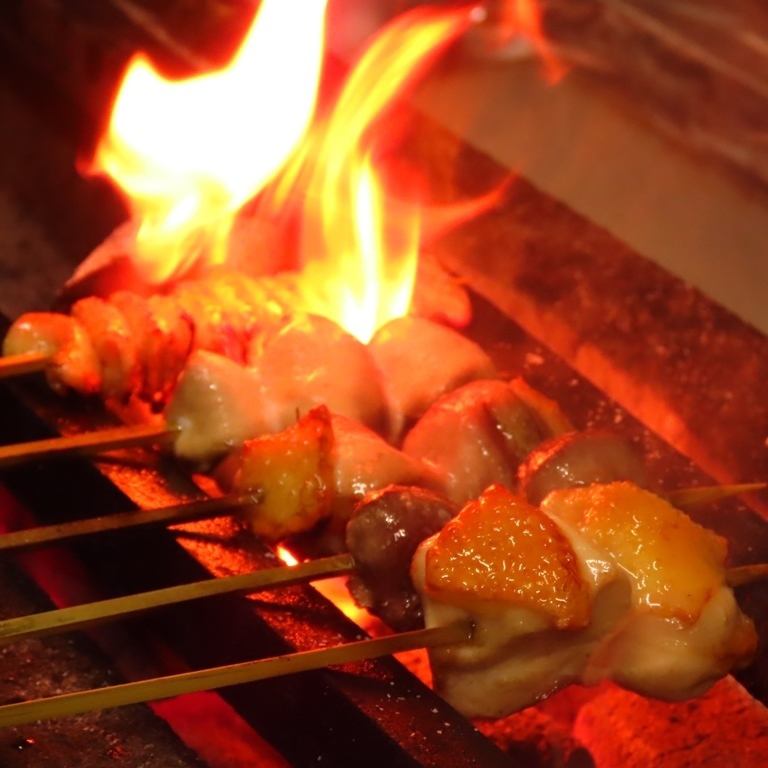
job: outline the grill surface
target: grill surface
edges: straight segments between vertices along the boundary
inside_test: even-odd
[[[765,340],[620,245],[614,239],[519,180],[498,210],[443,243],[439,254],[507,313],[519,317],[526,330],[480,300],[471,335],[487,347],[502,369],[523,374],[532,384],[559,401],[578,426],[614,427],[641,443],[662,486],[669,488],[712,481],[533,338],[540,335],[618,399],[639,388],[675,401],[693,440],[682,446],[713,470],[722,466],[715,453],[726,442],[741,480],[761,478],[766,458],[754,445],[754,435],[768,431],[764,411],[754,394],[768,360]],[[19,54],[27,57],[33,40],[48,46],[52,57],[34,62],[42,79],[16,70],[32,112],[9,115],[8,142],[23,151],[7,153],[3,168],[33,231],[37,226],[70,263],[77,260],[115,225],[121,212],[109,192],[84,183],[71,171],[74,136],[81,139],[97,104],[104,104],[105,87],[134,42],[152,40],[125,26],[110,10],[80,15],[86,5],[77,1],[65,15],[57,3],[30,3],[39,15],[25,16],[21,3],[7,7],[0,17]],[[353,666],[341,672],[312,673],[221,692],[237,711],[296,765],[357,765],[362,757],[369,765],[514,765],[397,664],[386,660]],[[297,587],[259,596],[220,598],[143,617],[129,626],[137,643],[159,637],[189,667],[218,664],[356,638],[359,631],[309,588]],[[106,596],[274,564],[274,556],[226,518],[185,526],[183,536],[157,530],[116,534],[72,547]],[[44,520],[53,521],[138,507],[155,507],[200,492],[174,465],[134,451],[119,462],[94,464],[74,460],[9,472],[7,485]],[[98,406],[74,399],[61,401],[31,380],[1,388],[2,441],[25,439],[99,426],[106,418]],[[485,189],[501,170],[428,123],[418,123],[410,146],[434,172],[435,190],[445,198]],[[713,425],[692,418],[702,393],[694,385],[704,381],[711,404],[722,396],[725,376],[712,378],[714,363],[703,344],[686,353],[684,327],[694,327],[705,316],[737,363],[748,352],[747,380],[729,389],[749,417]],[[750,508],[734,501],[698,515],[701,522],[728,536],[734,563],[768,561],[766,523]],[[664,366],[649,345],[639,365],[633,338],[646,338],[651,328],[655,342],[674,342],[670,354],[686,360],[686,377],[664,382]],[[739,679],[762,701],[768,694],[768,664],[763,651]],[[610,349],[613,368],[623,374],[612,379],[578,353],[587,340],[598,350]],[[741,589],[740,599],[766,635],[766,607],[758,586]],[[655,298],[653,313],[634,313],[632,303]],[[53,133],[36,115],[65,115]],[[119,45],[108,48],[104,30],[118,30]],[[69,67],[56,70],[70,45],[75,53]],[[663,432],[650,414],[639,414]],[[568,327],[572,336],[551,331]]]

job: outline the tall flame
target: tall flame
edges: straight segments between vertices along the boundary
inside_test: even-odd
[[[233,60],[222,70],[180,81],[166,80],[142,55],[133,59],[119,91],[107,132],[97,150],[93,167],[114,179],[127,195],[138,229],[133,257],[142,277],[152,285],[180,278],[197,263],[207,265],[226,261],[230,231],[237,211],[258,193],[256,211],[273,222],[294,224],[291,213],[300,211],[299,278],[296,282],[296,308],[330,317],[365,342],[388,320],[408,313],[414,287],[423,230],[433,231],[435,222],[459,221],[488,204],[489,198],[453,209],[427,209],[417,200],[397,200],[384,174],[393,142],[393,131],[381,119],[447,47],[473,23],[473,7],[419,7],[395,19],[375,36],[346,79],[334,107],[323,121],[314,116],[322,68],[327,0],[304,0],[298,20],[294,2],[265,0]]]
[[[384,139],[378,122],[397,99],[472,22],[469,7],[444,11],[427,7],[400,16],[375,38],[351,71],[317,148],[304,211],[305,298],[311,311],[331,317],[363,341],[368,341],[379,326],[408,312],[417,269],[420,240],[420,205],[391,200],[376,159]]]
[[[276,175],[306,134],[314,112],[323,58],[326,0],[303,0],[298,24],[294,4],[283,0],[264,0],[246,36],[231,62],[224,69],[178,82],[164,78],[143,55],[135,56],[122,82],[107,131],[96,152],[93,170],[110,175],[128,195],[134,218],[140,222],[135,257],[140,271],[149,282],[161,282],[182,274],[200,256],[213,263],[225,261],[229,230],[236,211]]]

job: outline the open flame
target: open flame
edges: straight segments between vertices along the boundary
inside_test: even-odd
[[[265,0],[233,60],[222,70],[174,82],[160,75],[143,55],[131,62],[117,96],[108,129],[97,149],[92,170],[109,175],[127,195],[137,227],[134,261],[142,277],[151,285],[177,280],[193,267],[227,262],[229,237],[236,214],[248,200],[259,194],[258,214],[278,223],[284,210],[300,210],[300,232],[296,308],[330,317],[365,342],[379,326],[408,312],[416,274],[425,210],[418,200],[396,199],[385,179],[386,153],[393,141],[381,119],[404,92],[472,22],[471,6],[449,8],[421,7],[397,18],[376,36],[350,72],[333,107],[322,120],[315,116],[324,52],[326,0],[306,0],[298,24],[292,3]],[[466,218],[466,205],[454,215],[446,208],[441,220]]]
[[[280,0],[264,0],[238,51],[225,69],[174,82],[162,76],[142,54],[131,61],[116,98],[106,134],[97,148],[93,171],[108,174],[128,196],[133,216],[140,223],[134,259],[146,281],[157,284],[179,276],[201,257],[218,264],[226,260],[228,234],[236,212],[277,174],[305,135],[314,113],[324,50],[324,29],[327,0],[304,0],[298,25],[294,5]]]
[[[420,245],[421,205],[396,199],[388,195],[377,160],[388,138],[380,128],[381,119],[407,87],[422,75],[444,48],[468,27],[472,20],[467,8],[442,11],[423,7],[396,19],[377,36],[353,68],[319,142],[305,199],[302,256],[305,267],[305,300],[310,311],[331,317],[365,343],[380,325],[408,313],[416,275]]]

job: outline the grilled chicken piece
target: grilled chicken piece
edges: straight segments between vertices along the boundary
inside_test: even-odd
[[[500,486],[493,486],[469,504],[436,535],[422,543],[414,557],[412,576],[424,606],[426,627],[439,626],[468,618],[475,626],[472,641],[429,650],[436,690],[466,716],[499,717],[532,704],[563,686],[581,679],[596,648],[630,607],[630,588],[626,575],[614,565],[609,556],[569,526],[556,524],[550,517]]]
[[[558,436],[537,446],[518,467],[519,491],[530,503],[539,504],[553,490],[621,480],[627,480],[641,487],[649,487],[649,480],[642,456],[632,443],[625,438],[608,432],[596,431],[572,432]]]
[[[434,403],[409,433],[403,444],[403,450],[410,455],[433,464],[446,474],[446,493],[452,501],[462,504],[476,497],[493,482],[511,487],[515,486],[518,463],[537,445],[556,434],[553,429],[573,429],[554,402],[533,391],[521,380],[506,382],[492,380],[472,382],[444,396]]]
[[[492,488],[464,508],[450,524],[420,546],[414,558],[413,577],[425,608],[426,626],[438,626],[465,618],[477,625],[472,641],[430,651],[437,687],[453,705],[469,716],[500,716],[532,703],[573,680],[589,685],[608,679],[642,694],[670,700],[700,695],[718,678],[748,661],[757,646],[754,625],[740,610],[725,579],[725,542],[655,495],[628,482],[553,491],[538,510],[502,489]]]
[[[615,563],[629,575],[632,587],[633,614],[602,650],[603,673],[625,687],[642,694],[670,700],[688,698],[704,692],[718,679],[749,660],[755,651],[757,637],[752,622],[740,610],[725,580],[726,541],[692,521],[687,515],[659,497],[626,481],[553,492],[543,503],[544,511],[576,527],[581,533],[609,552]]]
[[[82,325],[100,362],[101,376],[101,393],[104,398],[122,401],[127,399],[136,388],[140,372],[136,340],[124,316],[117,307],[99,298],[89,297],[76,302],[72,308],[71,316]]]
[[[294,414],[302,414],[319,405],[326,405],[332,413],[355,419],[370,428],[383,433],[387,432],[388,412],[379,372],[367,348],[331,320],[319,316],[306,315],[296,317],[285,325],[266,329],[253,337],[248,352],[248,363],[259,375],[265,391],[274,400],[290,404]]]
[[[166,422],[170,428],[178,431],[174,444],[174,452],[177,457],[205,466],[245,441],[254,437],[280,431],[296,420],[296,406],[278,399],[266,389],[259,373],[219,355],[204,351],[197,351],[189,359],[165,411]]]
[[[495,366],[486,353],[476,344],[454,330],[426,319],[417,317],[404,317],[393,320],[379,329],[369,344],[369,349],[382,375],[390,410],[391,424],[390,440],[398,444],[405,429],[423,414],[431,404],[441,396],[470,381],[493,378],[496,374]]]
[[[173,299],[163,296],[153,296],[144,298],[128,292],[118,292],[111,297],[110,303],[122,312],[134,338],[141,341],[137,344],[138,382],[135,394],[141,399],[154,404],[163,404],[171,394],[192,350],[194,338],[194,328],[188,317]]]
[[[240,450],[227,457],[216,470],[216,476],[221,485],[240,493],[254,490],[260,499],[247,518],[254,533],[275,540],[312,529],[318,522],[331,514],[332,508],[334,481],[333,451],[334,435],[330,413],[325,407],[317,407],[293,425],[280,433],[247,441]]]
[[[23,316],[12,325],[4,344],[4,355],[43,352],[54,355],[47,371],[51,386],[58,391],[70,389],[87,394],[102,393],[105,397],[124,399],[132,395],[158,405],[168,397],[189,355],[195,350],[213,351],[240,362],[244,362],[252,334],[266,325],[284,322],[285,314],[273,290],[246,276],[216,271],[199,280],[178,283],[171,295],[145,297],[123,291],[114,294],[106,300],[90,297],[73,305],[73,317],[49,313],[31,313]]]
[[[294,425],[283,432],[246,441],[241,448],[228,456],[216,470],[217,479],[223,487],[238,493],[259,490],[264,501],[253,510],[250,526],[261,535],[274,540],[311,528],[321,517],[328,517],[330,528],[343,530],[357,501],[372,490],[396,483],[433,487],[441,481],[429,468],[389,445],[375,433],[347,418],[329,414],[327,407],[321,406],[311,411]],[[300,512],[296,521],[288,511],[297,509],[298,503],[281,504],[286,498],[301,499],[308,492],[312,513]],[[300,445],[301,449],[285,459],[280,455],[287,445]],[[306,434],[318,436],[306,440]]]
[[[416,629],[423,624],[423,614],[420,601],[410,578],[411,562],[416,549],[421,542],[441,529],[458,511],[457,507],[439,494],[418,487],[393,485],[366,495],[356,506],[346,528],[346,543],[357,564],[356,574],[349,579],[348,586],[356,601],[396,630]]]
[[[82,325],[76,320],[68,316],[51,313],[25,313],[13,323],[3,342],[3,355],[17,355],[29,353],[39,353],[52,356],[46,371],[49,384],[55,391],[62,392],[72,389],[87,395],[99,393],[101,385],[101,365],[90,339]]]

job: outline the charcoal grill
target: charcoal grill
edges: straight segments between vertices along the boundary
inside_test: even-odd
[[[475,319],[468,333],[491,353],[500,369],[522,373],[530,383],[558,401],[579,427],[617,427],[642,446],[663,488],[712,483],[699,466],[721,479],[763,479],[767,468],[764,446],[768,407],[758,393],[768,371],[768,339],[519,178],[497,209],[439,243],[437,256],[472,285]],[[0,14],[9,86],[1,95],[9,109],[4,141],[12,150],[4,162],[4,175],[27,219],[19,227],[19,240],[32,236],[54,242],[48,283],[32,276],[22,281],[17,310],[32,306],[119,221],[122,211],[108,190],[83,183],[72,170],[73,147],[92,137],[105,97],[128,53],[141,45],[181,70],[204,48],[211,58],[222,57],[243,23],[232,2],[207,33],[219,40],[218,49],[204,44],[200,20],[187,26],[168,4],[174,38],[163,38],[131,2],[114,0],[96,11],[83,1],[11,3]],[[273,760],[297,765],[450,766],[538,765],[542,756],[522,746],[505,754],[392,659],[223,690],[220,695],[242,721],[281,753]],[[175,668],[208,666],[357,639],[361,631],[310,587],[292,587],[252,597],[220,597],[139,617],[120,630],[121,646],[161,648],[159,666]],[[73,544],[68,551],[103,597],[276,564],[274,554],[225,518],[184,525],[181,533],[158,530],[124,532]],[[136,508],[150,508],[198,497],[204,492],[174,464],[137,449],[108,461],[65,460],[15,469],[4,476],[6,488],[25,509],[6,499],[18,522],[51,522]],[[197,758],[148,707],[133,707],[123,712],[0,733],[0,763],[11,765],[70,765],[75,753],[95,764],[195,765]],[[102,651],[86,638],[47,640],[5,650],[0,657],[6,700],[66,686],[83,687],[113,679],[115,662],[102,654],[115,645],[97,634]],[[54,398],[40,382],[30,378],[0,388],[0,440],[10,442],[105,426],[110,418],[94,404]],[[426,119],[415,116],[408,148],[432,171],[435,194],[444,199],[481,190],[501,177],[502,169]],[[759,497],[721,504],[697,517],[730,540],[733,564],[768,561],[768,528],[762,517],[767,501]],[[55,557],[40,556],[0,567],[0,586],[8,615],[40,610],[50,600],[21,571],[33,572],[56,598]],[[768,663],[763,652],[739,678],[757,702],[768,697]],[[766,636],[766,602],[758,585],[741,588],[740,600]],[[15,678],[32,664],[36,669],[27,687]],[[669,359],[686,361],[670,375]],[[577,751],[572,764],[589,757]]]

